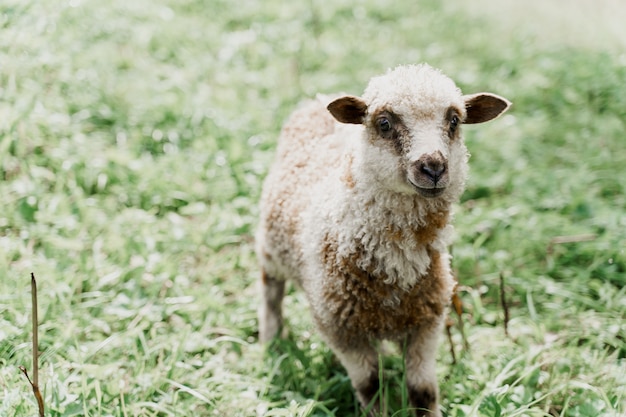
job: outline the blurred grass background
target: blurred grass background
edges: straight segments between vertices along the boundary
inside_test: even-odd
[[[241,1],[4,0],[0,7],[0,416],[35,415],[35,400],[17,366],[30,366],[30,272],[39,280],[41,381],[49,416],[327,416],[359,415],[346,374],[313,330],[302,293],[292,290],[285,302],[291,337],[265,350],[256,342],[256,266],[252,245],[261,182],[271,161],[281,123],[298,102],[319,92],[361,93],[369,78],[397,65],[427,61],[457,81],[464,92],[491,91],[509,98],[515,105],[507,116],[477,129],[466,127],[466,140],[472,153],[470,182],[456,213],[457,242],[453,247],[470,350],[464,349],[460,334],[453,329],[453,343],[460,360],[452,365],[447,341],[441,344],[439,373],[445,416],[613,416],[626,414],[625,372],[626,342],[626,154],[624,147],[626,104],[626,6],[617,0],[528,2],[481,0],[473,3],[422,1]],[[398,357],[387,357],[386,394],[391,406],[386,415],[404,415],[401,402],[402,367]],[[499,297],[499,276],[504,275],[511,316],[510,338],[505,337]],[[591,240],[551,244],[555,237],[589,235]]]

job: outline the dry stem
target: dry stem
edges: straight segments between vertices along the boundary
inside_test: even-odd
[[[509,337],[508,327],[509,317],[509,310],[505,294],[505,281],[503,273],[500,273],[500,295],[502,307],[504,311],[504,326],[505,336]]]
[[[22,365],[18,368],[23,372],[31,386],[37,402],[39,411],[39,417],[44,417],[44,405],[43,398],[39,389],[38,378],[39,368],[38,361],[39,357],[38,342],[38,318],[37,287],[34,273],[31,273],[31,286],[32,308],[32,329],[33,333],[32,346],[33,368],[33,379],[30,378],[26,369]]]

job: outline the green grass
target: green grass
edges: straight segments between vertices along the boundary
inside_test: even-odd
[[[370,77],[398,64],[427,61],[455,79],[465,92],[491,90],[515,102],[511,114],[479,128],[465,128],[472,169],[467,191],[456,211],[457,242],[453,249],[465,311],[463,320],[470,350],[464,348],[459,331],[451,329],[458,362],[452,365],[448,343],[442,340],[438,363],[443,412],[448,416],[622,416],[626,414],[626,167],[623,132],[626,127],[626,56],[618,43],[595,42],[603,28],[581,48],[548,25],[535,29],[523,24],[533,16],[468,13],[466,5],[425,1],[308,2],[189,0],[178,1],[8,0],[0,5],[0,416],[35,416],[36,402],[19,366],[31,367],[30,273],[35,272],[39,285],[41,384],[49,416],[338,416],[359,415],[348,377],[314,329],[302,293],[292,289],[285,301],[290,337],[265,349],[257,343],[257,268],[252,241],[262,180],[270,164],[281,123],[298,102],[319,92],[347,91],[359,95]],[[386,368],[383,394],[389,401],[388,417],[405,415],[401,353],[380,357]],[[504,277],[510,310],[509,337],[505,337],[499,295],[500,274]],[[592,235],[592,240],[569,243],[550,243],[556,236]],[[618,5],[612,16],[626,15],[626,8]],[[566,8],[558,19],[569,19]]]

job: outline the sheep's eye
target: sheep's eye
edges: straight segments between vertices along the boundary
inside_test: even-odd
[[[459,123],[459,119],[458,116],[455,115],[451,117],[450,124],[449,130],[450,128],[450,133],[454,133],[455,132],[457,128]]]
[[[391,124],[388,119],[383,117],[384,118],[379,119],[378,123],[381,131],[383,132],[387,132],[391,130]]]

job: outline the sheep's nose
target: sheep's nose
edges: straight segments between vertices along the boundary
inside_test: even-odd
[[[439,158],[425,158],[424,160],[419,162],[419,166],[420,172],[426,176],[435,183],[440,179],[445,172],[447,167],[446,162]]]

